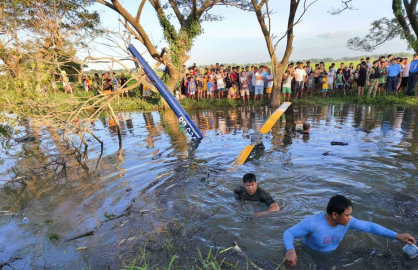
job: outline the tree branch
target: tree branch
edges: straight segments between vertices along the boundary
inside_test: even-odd
[[[332,15],[338,15],[342,13],[343,11],[348,10],[355,10],[351,4],[348,4],[353,1],[351,0],[341,0],[343,7],[339,9],[336,9],[332,8],[332,10],[327,12],[330,13]]]
[[[411,35],[411,33],[407,22],[400,9],[401,7],[398,6],[397,0],[393,0],[392,5],[392,9],[394,14],[403,30],[406,38],[408,39]]]
[[[144,43],[144,42],[141,36],[139,36],[137,32],[132,29],[129,25],[125,19],[125,22],[122,21],[122,19],[119,19],[119,22],[123,24],[128,31],[135,36],[135,38],[141,42],[143,45]]]
[[[110,3],[104,0],[96,0],[96,2],[98,2],[116,11],[117,11],[115,7]]]
[[[133,16],[120,4],[119,0],[112,0],[113,5],[103,0],[95,0],[95,1],[111,8],[123,16],[132,26],[137,32],[139,36],[143,39],[143,43],[146,47],[148,51],[153,58],[158,61],[160,57],[159,58],[160,54],[159,54],[149,38],[147,34],[141,25],[134,16]],[[149,0],[151,4],[156,4],[154,0]]]
[[[192,0],[192,13],[191,11],[192,17],[193,15],[196,20],[197,18],[196,19],[197,11],[197,0]]]
[[[146,0],[142,0],[137,12],[136,21],[138,23],[139,23],[142,11],[145,4]]]
[[[418,35],[418,22],[416,10],[417,1],[416,0],[412,0],[410,4],[407,0],[403,0],[407,16],[411,26],[416,35]],[[399,16],[403,16],[399,9],[398,12]],[[396,16],[397,16],[396,12],[395,15]],[[396,0],[393,1],[396,2]],[[397,7],[400,8],[402,7]]]
[[[288,28],[284,35],[278,40],[274,46],[274,51],[276,51],[276,49],[280,41],[287,35],[291,29],[293,32],[293,27],[300,23],[302,20],[302,18],[309,8],[312,5],[319,0],[315,0],[306,6],[306,4],[307,0],[305,0],[304,3],[304,9],[302,13],[296,22],[297,23],[293,23],[294,17],[294,15],[292,19],[292,24],[290,24],[290,15],[289,17],[289,21]],[[297,4],[298,6],[300,0],[298,0]],[[297,10],[297,5],[296,7]]]
[[[176,16],[179,21],[180,25],[183,26],[184,22],[184,18],[179,9],[177,4],[176,0],[169,0],[169,2]]]

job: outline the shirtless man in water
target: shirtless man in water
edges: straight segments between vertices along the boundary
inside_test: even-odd
[[[256,177],[253,173],[248,173],[243,176],[243,186],[240,186],[234,190],[235,195],[234,195],[236,199],[240,199],[252,201],[259,201],[265,203],[269,206],[269,209],[265,211],[256,213],[252,217],[258,217],[263,216],[270,213],[275,212],[280,210],[280,207],[278,205],[267,192],[257,186]]]

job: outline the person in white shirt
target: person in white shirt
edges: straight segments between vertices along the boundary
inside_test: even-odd
[[[402,72],[402,79],[399,91],[401,91],[405,92],[405,90],[408,84],[409,75],[410,67],[409,59],[408,58],[404,58],[403,64],[401,64]]]
[[[328,79],[328,89],[330,92],[330,97],[333,93],[333,89],[335,73],[332,66],[329,67],[329,72],[327,73]]]
[[[220,99],[221,97],[223,98],[225,86],[224,81],[224,77],[222,73],[218,70],[217,70],[215,78],[217,83],[218,98]]]
[[[286,70],[286,71],[283,76],[282,81],[283,82],[282,93],[284,97],[284,101],[286,102],[286,100],[290,102],[290,99],[292,91],[291,92],[292,77],[289,70]]]
[[[337,71],[336,66],[335,68],[335,63],[334,64],[333,62],[331,66],[334,73],[334,75]]]
[[[295,78],[296,82],[295,89],[296,94],[295,95],[296,98],[300,99],[303,93],[303,86],[307,78],[307,74],[305,70],[303,68],[303,64],[301,63],[299,63],[298,67],[295,71]]]
[[[369,70],[371,67],[372,69],[373,65],[370,61],[370,57],[367,57],[366,60],[367,66]]]
[[[273,75],[271,74],[271,70],[269,69],[267,69],[267,75],[265,76],[267,85],[266,91],[268,100],[270,100],[272,91],[273,83]]]
[[[257,100],[257,96],[259,96],[260,101],[261,100],[263,95],[264,86],[265,74],[264,76],[263,66],[260,66],[260,67],[257,72],[256,71],[254,75],[255,80],[255,84],[253,79],[254,88],[255,86],[254,100]]]

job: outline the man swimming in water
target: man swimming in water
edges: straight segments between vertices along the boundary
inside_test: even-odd
[[[295,131],[304,134],[309,134],[310,130],[310,124],[307,122],[302,123],[301,121],[295,121],[293,127],[292,126],[292,131]]]
[[[259,201],[265,203],[269,206],[269,209],[265,211],[256,213],[252,216],[258,217],[280,210],[280,208],[278,205],[268,193],[262,189],[258,187],[256,180],[256,176],[252,173],[248,173],[243,176],[243,186],[240,186],[234,190],[234,195],[236,199],[240,199],[252,201]]]
[[[303,243],[311,249],[322,252],[327,252],[335,250],[343,239],[345,234],[348,230],[361,231],[370,233],[392,239],[396,239],[403,243],[411,244],[415,244],[416,240],[409,234],[399,234],[374,223],[365,221],[359,220],[351,216],[353,206],[351,201],[342,195],[336,195],[331,198],[327,206],[326,212],[322,212],[316,215],[306,218],[296,225],[285,231],[283,237],[285,246],[287,251],[286,256],[289,265],[294,266],[297,262],[297,255],[293,243],[295,238],[303,237]]]

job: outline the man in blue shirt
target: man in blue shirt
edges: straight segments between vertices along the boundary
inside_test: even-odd
[[[416,85],[418,73],[418,55],[416,52],[413,57],[413,61],[411,61],[410,66],[410,70],[408,80],[408,86],[406,94],[412,96],[414,95],[414,92]]]
[[[285,231],[283,237],[285,246],[287,251],[286,258],[289,264],[293,267],[297,262],[297,255],[293,244],[294,238],[303,237],[303,243],[311,249],[322,252],[329,252],[335,250],[343,239],[345,233],[349,230],[361,231],[370,233],[392,239],[396,239],[403,243],[412,244],[416,243],[415,239],[410,234],[398,234],[375,223],[359,220],[351,216],[353,206],[350,200],[341,195],[336,195],[331,198],[327,206],[326,213],[322,212],[319,214],[306,218],[298,224]]]
[[[399,64],[396,63],[396,59],[391,59],[391,63],[388,68],[387,90],[387,95],[389,95],[391,88],[393,91],[394,95],[396,95],[398,80],[401,79],[402,73],[402,69]]]

